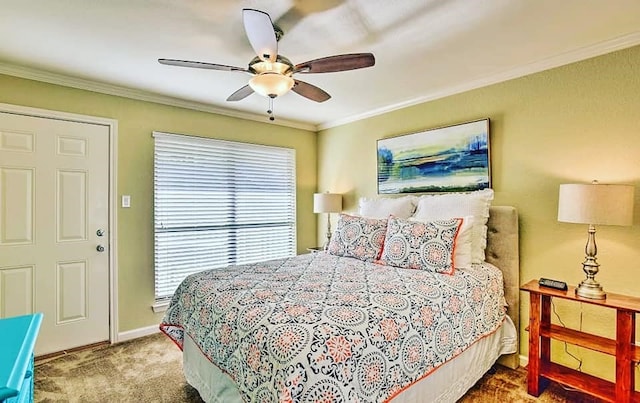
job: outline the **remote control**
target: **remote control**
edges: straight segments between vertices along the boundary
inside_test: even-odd
[[[539,280],[539,284],[540,286],[552,288],[565,291],[567,290],[567,284],[564,282],[556,280],[544,278],[540,278]]]

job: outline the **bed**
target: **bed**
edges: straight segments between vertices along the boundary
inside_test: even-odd
[[[494,206],[489,209],[485,262],[449,275],[388,266],[322,252],[292,258],[199,273],[186,278],[174,296],[160,328],[183,350],[184,373],[188,383],[197,389],[205,402],[275,401],[414,402],[456,401],[497,362],[512,368],[519,366],[517,333],[519,309],[518,215],[514,207]],[[435,301],[428,309],[423,306],[425,300]]]

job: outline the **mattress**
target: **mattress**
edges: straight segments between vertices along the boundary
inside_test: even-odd
[[[196,350],[233,382],[243,401],[388,401],[414,390],[413,386],[437,373],[445,373],[443,366],[472,347],[487,357],[486,364],[473,363],[480,377],[503,350],[503,330],[510,322],[505,313],[502,272],[490,264],[477,265],[450,275],[380,265],[318,252],[291,258],[208,271],[189,276],[176,291],[160,328],[183,349]],[[218,380],[207,379],[211,371],[192,370],[194,359],[189,358],[185,366],[186,379],[211,401],[216,401]],[[467,377],[471,371],[467,362],[461,374]],[[231,401],[236,397],[223,397],[221,401]]]

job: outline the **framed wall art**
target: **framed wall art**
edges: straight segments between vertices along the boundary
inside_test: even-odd
[[[422,131],[390,138],[377,140],[377,163],[378,193],[385,194],[435,192],[455,192],[479,190],[491,187],[489,119],[476,121]]]

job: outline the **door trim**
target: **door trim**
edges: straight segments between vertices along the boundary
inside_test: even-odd
[[[109,261],[109,340],[112,344],[119,341],[118,332],[118,291],[117,228],[117,149],[118,121],[114,119],[77,114],[10,104],[0,103],[0,112],[44,118],[72,121],[82,123],[98,124],[108,127],[109,131],[109,214],[109,251],[108,255]]]

